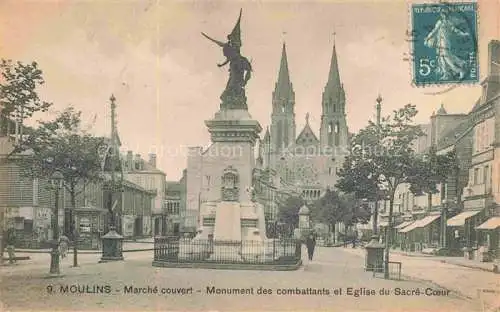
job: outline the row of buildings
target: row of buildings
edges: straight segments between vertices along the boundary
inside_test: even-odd
[[[410,192],[409,185],[400,185],[396,191],[394,207],[395,228],[392,234],[394,246],[413,251],[431,252],[442,249],[460,254],[464,250],[471,257],[480,255],[470,251],[489,252],[489,257],[498,257],[500,246],[499,238],[500,220],[500,40],[489,42],[487,76],[482,82],[482,93],[475,103],[471,103],[471,110],[465,114],[448,114],[443,104],[430,118],[430,122],[421,126],[426,135],[414,143],[417,153],[425,153],[433,146],[440,155],[454,150],[457,156],[459,170],[450,175],[446,182],[438,186],[439,192],[431,195],[425,194],[418,196]],[[378,224],[380,228],[386,228],[388,223],[388,201],[380,198]],[[359,228],[369,234],[374,221],[372,216],[370,223]],[[376,203],[370,203],[373,211]]]
[[[167,182],[165,173],[156,167],[156,155],[150,154],[147,162],[138,154],[129,151],[120,157],[121,167],[120,179],[121,191],[114,199],[110,197],[104,180],[78,186],[74,209],[67,189],[61,188],[59,194],[59,214],[57,218],[61,234],[70,232],[70,215],[74,218],[74,225],[84,244],[91,248],[99,248],[100,237],[107,232],[110,219],[109,208],[114,205],[113,210],[118,217],[115,221],[119,232],[126,238],[133,238],[180,233],[186,229],[181,223],[180,216],[185,200],[182,199],[186,185],[185,181]],[[19,244],[28,247],[44,246],[53,236],[54,209],[56,199],[54,187],[49,179],[29,178],[21,174],[21,169],[9,155],[14,148],[16,137],[16,124],[4,116],[0,122],[0,224],[3,229],[15,228],[20,237]],[[111,136],[116,135],[118,144],[121,144],[116,129],[116,123],[112,122],[114,129]],[[29,157],[29,155],[16,155],[13,157]],[[195,227],[186,230],[194,232]],[[114,98],[111,105],[114,111]]]

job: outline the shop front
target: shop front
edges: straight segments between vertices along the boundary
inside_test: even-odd
[[[104,209],[92,207],[84,207],[82,208],[76,208],[74,216],[77,236],[78,246],[79,249],[87,249],[96,250],[100,248],[101,244],[101,236],[104,235],[104,228],[106,216],[108,211]]]
[[[473,259],[475,251],[477,251],[480,243],[480,238],[476,229],[485,220],[484,209],[479,210],[472,210],[464,211],[453,217],[447,220],[447,224],[448,230],[451,234],[451,240],[449,243],[450,250],[463,250],[464,256],[469,259]]]
[[[482,253],[483,261],[490,261],[500,258],[500,238],[499,240],[500,232],[500,216],[495,216],[490,218],[485,222],[479,225],[476,229],[481,237],[481,241]]]

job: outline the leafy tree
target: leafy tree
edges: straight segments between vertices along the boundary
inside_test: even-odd
[[[327,189],[324,195],[314,203],[311,208],[311,219],[317,222],[321,222],[327,224],[330,231],[335,232],[335,227],[337,222],[343,222],[347,215],[353,211],[354,207],[354,200],[352,196],[341,194],[333,190]]]
[[[28,156],[16,159],[22,170],[22,175],[34,178],[41,178],[50,177],[56,170],[62,174],[64,188],[69,192],[72,212],[76,207],[76,197],[85,190],[85,185],[94,181],[98,181],[102,178],[101,171],[101,159],[98,152],[99,148],[105,143],[103,138],[95,137],[81,129],[81,113],[69,107],[57,116],[54,120],[47,122],[40,122],[40,126],[33,131],[27,138],[17,145],[11,155],[27,152]],[[75,240],[75,226],[72,219],[69,234]],[[74,241],[74,266],[77,266],[77,245]]]
[[[336,188],[345,193],[353,195],[353,200],[361,200],[365,199],[375,203],[374,218],[374,235],[377,232],[378,204],[380,194],[378,177],[375,173],[374,162],[356,162],[355,156],[349,154],[339,171],[339,175],[340,179],[337,181]],[[353,211],[347,219],[346,222],[351,223],[357,221],[365,223],[367,218],[369,220],[371,213],[364,209],[357,209],[358,216]],[[363,140],[361,136],[366,133],[362,133],[353,139],[354,142]],[[353,166],[353,162],[357,164],[357,166]]]
[[[287,225],[291,228],[297,228],[299,224],[299,216],[298,214],[300,209],[305,203],[301,197],[297,196],[288,196],[283,202],[279,204],[279,208],[278,219]]]
[[[11,60],[2,59],[0,65],[1,78],[0,81],[0,120],[4,120],[13,119],[18,122],[18,139],[22,138],[23,132],[23,125],[25,120],[33,116],[34,113],[39,111],[46,112],[52,104],[41,100],[38,95],[37,88],[44,84],[43,74],[35,61],[30,64],[26,64],[19,62],[15,63]],[[4,126],[8,129],[0,129],[10,134],[10,124],[8,121]]]
[[[370,121],[368,126],[360,131],[353,139],[353,152],[346,167],[357,176],[365,176],[368,170],[370,177],[376,181],[379,188],[385,190],[389,200],[389,220],[388,229],[386,233],[385,268],[385,275],[388,279],[388,269],[390,238],[393,226],[393,208],[395,192],[398,186],[404,183],[410,183],[414,178],[416,172],[415,165],[419,160],[413,148],[413,142],[419,137],[423,135],[421,128],[413,123],[413,119],[418,114],[415,106],[411,104],[407,104],[402,108],[395,110],[391,116],[382,119],[378,125]]]
[[[428,210],[430,210],[432,206],[432,195],[440,192],[437,187],[438,184],[443,185],[451,175],[459,169],[456,150],[453,150],[445,154],[437,155],[435,146],[431,146],[428,152],[420,159],[415,163],[413,176],[410,179],[411,186],[410,189],[413,193],[418,195],[426,193],[428,198]]]
[[[369,222],[371,215],[370,211],[363,205],[362,201],[356,199],[353,194],[348,194],[349,203],[352,203],[349,208],[344,215],[342,220],[345,225],[350,226],[359,223],[365,224]]]

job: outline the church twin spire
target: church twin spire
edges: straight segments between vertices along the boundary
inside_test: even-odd
[[[293,106],[295,102],[295,94],[293,90],[293,85],[291,82],[289,71],[288,64],[286,49],[286,45],[287,44],[283,43],[281,59],[280,66],[277,83],[275,85],[275,89],[273,93],[273,100],[274,112],[280,112],[293,111]]]
[[[345,93],[340,78],[336,49],[335,42],[334,42],[328,78],[323,94],[322,104],[323,115],[334,114],[344,114],[345,110]]]

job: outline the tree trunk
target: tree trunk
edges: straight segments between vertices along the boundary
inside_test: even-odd
[[[336,225],[337,224],[333,223],[330,225],[332,226],[333,240],[334,244],[337,243],[336,236]]]
[[[393,191],[390,198],[389,207],[389,217],[388,224],[386,229],[385,238],[385,249],[384,270],[384,277],[385,279],[389,279],[389,261],[391,242],[392,229],[393,225],[393,209],[394,197],[394,193]]]
[[[76,233],[75,215],[74,214],[76,207],[76,199],[75,188],[73,185],[70,192],[71,201],[70,222],[70,228],[72,236],[73,242],[73,267],[77,267],[78,265],[78,250],[77,246],[78,240]]]
[[[378,236],[378,221],[377,223],[378,215],[379,203],[377,199],[375,202],[373,217],[373,221],[372,225],[373,225],[372,231],[373,229],[373,236]]]

